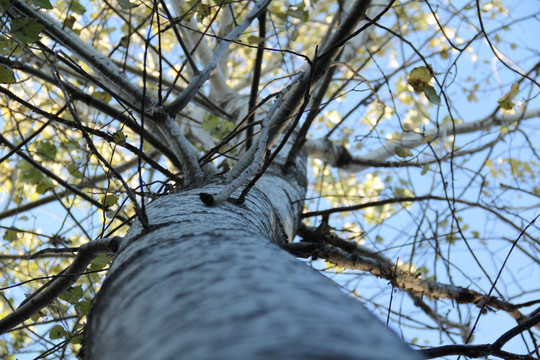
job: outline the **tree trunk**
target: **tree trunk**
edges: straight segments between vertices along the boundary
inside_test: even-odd
[[[199,198],[200,192],[215,193],[221,187],[215,184],[161,197],[150,204],[147,210],[152,229],[146,232],[136,223],[128,233],[91,312],[86,333],[84,354],[87,359],[105,360],[110,359],[311,359],[417,359],[421,358],[356,301],[344,294],[332,283],[281,249],[275,242],[293,238],[305,191],[305,178],[298,174],[287,177],[280,175],[265,175],[251,191],[243,206],[227,202],[214,207],[204,206]]]

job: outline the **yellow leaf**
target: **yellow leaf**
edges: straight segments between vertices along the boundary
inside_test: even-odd
[[[432,75],[431,70],[425,66],[420,66],[422,67],[417,67],[412,70],[409,74],[408,78],[408,82],[413,88],[415,92],[422,92],[431,79]]]

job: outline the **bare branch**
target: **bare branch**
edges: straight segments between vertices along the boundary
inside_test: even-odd
[[[365,18],[365,13],[370,4],[371,0],[356,0],[351,7],[342,21],[340,25],[331,36],[321,51],[321,55],[318,55],[308,69],[296,76],[295,80],[296,84],[280,109],[274,116],[270,124],[271,132],[268,146],[272,146],[284,129],[289,125],[293,115],[301,105],[305,94],[310,92],[327,71],[331,63],[337,56],[341,48],[345,43],[344,38],[351,39],[350,34],[359,22]]]
[[[267,115],[261,122],[261,127],[257,145],[252,147],[247,151],[233,168],[229,172],[226,176],[228,183],[221,193],[214,195],[203,193],[200,195],[203,202],[207,205],[216,205],[229,199],[230,195],[243,184],[258,170],[266,154],[269,128],[268,130],[268,126],[270,119],[273,115],[280,107],[284,98],[292,86],[292,84],[283,89],[269,110]]]

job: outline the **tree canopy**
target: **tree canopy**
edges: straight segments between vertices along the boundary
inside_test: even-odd
[[[293,144],[288,154],[308,151],[308,188],[303,219],[294,240],[282,247],[332,279],[345,292],[358,299],[417,349],[424,349],[428,357],[463,355],[470,357],[492,356],[515,359],[540,358],[538,339],[540,324],[540,249],[538,225],[540,188],[539,101],[539,6],[537,1],[359,1],[305,0],[301,1],[191,0],[185,1],[109,0],[0,0],[1,21],[0,48],[0,185],[0,319],[13,312],[26,296],[44,289],[55,276],[86,253],[89,241],[123,235],[135,218],[144,223],[144,207],[150,200],[176,190],[202,173],[233,173],[237,188],[257,179],[287,140]],[[0,353],[12,356],[27,353],[52,359],[76,357],[87,315],[114,252],[108,248],[89,257],[82,277],[58,298],[0,338]],[[211,205],[229,199],[228,195],[200,199]]]

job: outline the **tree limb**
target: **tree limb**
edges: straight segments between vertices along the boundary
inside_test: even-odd
[[[289,124],[293,115],[301,105],[305,94],[311,92],[311,90],[325,74],[331,63],[339,53],[340,47],[344,45],[343,39],[349,36],[360,20],[364,19],[366,10],[370,4],[371,0],[356,0],[348,11],[346,16],[321,50],[322,55],[318,55],[306,70],[296,76],[295,80],[299,80],[296,84],[278,112],[277,111],[270,123],[271,132],[268,146],[272,146],[278,137]],[[307,89],[308,85],[311,89]]]
[[[42,309],[50,304],[55,300],[83,275],[87,267],[96,256],[103,254],[114,254],[117,250],[122,240],[120,236],[113,236],[115,237],[98,239],[87,243],[80,247],[76,256],[71,265],[58,274],[55,278],[39,289],[27,298],[16,310],[0,320],[0,334],[4,333],[28,319]]]
[[[20,0],[13,0],[8,8],[8,13],[13,17],[23,16],[37,19],[44,27],[44,31],[53,39],[67,48],[88,64],[91,68],[95,70],[101,81],[105,83],[116,91],[129,104],[135,105],[147,100],[142,98],[142,93],[139,88],[131,83],[109,58],[105,56],[83,41],[68,28],[59,23],[46,14],[36,9]]]
[[[222,56],[228,48],[231,41],[237,38],[266,7],[269,4],[270,0],[263,0],[257,3],[256,3],[254,7],[241,23],[226,36],[222,40],[217,46],[214,51],[213,56],[201,72],[193,77],[186,89],[174,100],[163,108],[164,112],[174,115],[178,114],[196,95],[202,86],[210,76],[212,71],[218,64]]]
[[[141,127],[130,115],[126,115],[126,111],[117,109],[105,102],[91,95],[66,82],[65,86],[72,99],[79,101],[98,110],[125,125],[138,134],[142,133]],[[20,70],[25,73],[43,80],[56,86],[56,83],[52,76],[32,67],[19,62],[10,60],[4,57],[0,57],[0,63],[8,66],[14,69]],[[158,149],[174,163],[179,170],[181,167],[170,148],[163,143],[165,142],[145,128],[144,135],[144,139],[153,146]],[[14,95],[7,89],[1,88],[3,93],[18,101]],[[36,107],[31,108],[38,113],[48,117],[48,113],[42,110],[38,111]],[[28,107],[27,102],[21,104]],[[38,65],[43,68],[43,63]]]
[[[352,156],[344,146],[331,143],[327,138],[309,139],[306,142],[306,146],[309,156],[320,159],[325,162],[333,166],[349,172],[360,172],[371,166],[392,166],[392,163],[385,164],[384,161],[388,158],[396,155],[396,149],[401,148],[413,149],[423,144],[439,139],[443,139],[450,135],[467,134],[481,130],[485,130],[493,126],[506,126],[518,121],[535,118],[540,116],[540,108],[510,115],[493,113],[479,120],[457,124],[451,124],[443,125],[433,129],[427,130],[421,133],[412,133],[404,135],[401,139],[391,140],[379,148],[361,156]]]
[[[329,229],[320,229],[301,225],[298,234],[304,241],[313,244],[310,246],[289,244],[293,254],[300,257],[306,257],[313,256],[322,258],[341,267],[353,270],[367,271],[373,275],[389,280],[395,287],[412,292],[415,295],[424,295],[435,299],[446,298],[461,303],[473,303],[480,308],[487,306],[507,312],[515,319],[520,322],[527,317],[520,312],[517,306],[495,297],[486,295],[463,287],[424,280],[420,277],[396,267],[391,260],[379,253],[365,247],[340,238],[330,233]],[[536,326],[540,329],[540,325]],[[285,245],[286,250],[288,245]]]
[[[184,173],[184,183],[188,183],[199,180],[202,175],[202,170],[199,164],[195,148],[186,138],[174,121],[174,117],[166,113],[162,114],[165,118],[157,122],[157,127],[161,132],[163,137],[168,143],[172,149],[176,158],[180,164],[181,168]]]

